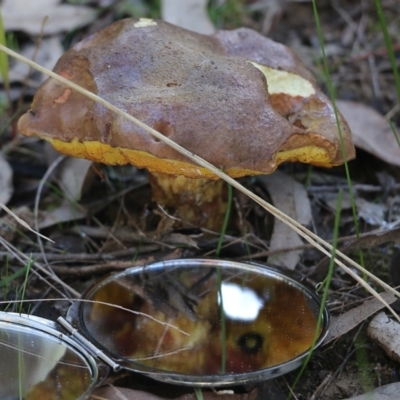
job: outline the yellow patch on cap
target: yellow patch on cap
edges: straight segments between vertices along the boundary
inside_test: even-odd
[[[327,167],[331,166],[331,160],[328,152],[324,149],[313,145],[309,145],[296,149],[281,151],[277,153],[276,160],[277,166],[283,162],[288,161],[297,161],[314,165]]]
[[[138,28],[142,27],[153,26],[158,24],[152,19],[148,18],[140,18],[138,22],[134,23],[134,27]]]
[[[282,93],[293,97],[297,96],[308,97],[315,94],[315,90],[311,82],[296,74],[289,72],[275,69],[249,61],[247,61],[261,71],[267,79],[268,91],[269,95]]]

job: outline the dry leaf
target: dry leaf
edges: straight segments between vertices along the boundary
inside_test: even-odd
[[[380,300],[373,298],[366,301],[361,305],[337,317],[332,318],[330,330],[324,342],[326,344],[348,332],[373,314],[385,307]],[[382,298],[389,304],[391,304],[397,300],[396,296],[389,292],[381,293]]]
[[[88,400],[163,400],[159,397],[142,391],[135,390],[119,387],[111,386],[106,387],[101,387],[94,390],[90,396]]]
[[[163,0],[161,4],[162,19],[173,24],[193,31],[198,33],[207,34],[211,34],[215,32],[215,29],[208,16],[207,11],[207,0]]]
[[[65,201],[61,205],[54,209],[45,211],[39,211],[39,221],[38,225],[40,229],[43,229],[52,226],[56,224],[61,223],[78,220],[85,217],[87,213],[80,208],[75,207],[74,205],[69,202]]]
[[[4,157],[2,153],[0,153],[0,203],[7,204],[11,197],[13,193],[13,181],[12,183],[13,172],[8,162]]]
[[[386,225],[385,217],[386,209],[386,205],[381,203],[374,203],[362,198],[355,192],[354,198],[357,209],[358,217],[362,218],[367,224],[378,226],[382,226]],[[317,192],[312,195],[323,202],[335,213],[338,202],[338,192],[332,192],[326,191],[319,193]],[[347,191],[342,194],[341,210],[351,210],[352,207],[350,194]]]
[[[397,321],[393,320],[383,312],[381,312],[375,316],[370,323],[367,330],[368,336],[382,348],[389,357],[398,362],[400,362],[400,325]]]
[[[275,171],[272,175],[257,178],[266,186],[274,205],[287,215],[296,220],[303,225],[309,224],[311,220],[311,206],[305,188],[299,183],[289,176],[279,171]],[[303,242],[297,233],[281,221],[275,219],[274,226],[269,248],[270,251],[274,251],[303,245]],[[285,267],[289,269],[294,269],[300,259],[303,250],[296,250],[292,251],[286,251],[273,257],[270,261],[275,265]]]
[[[60,182],[61,186],[67,194],[69,199],[76,200],[80,199],[82,189],[84,188],[91,162],[86,160],[69,158],[64,160],[65,164],[60,173]],[[39,217],[38,227],[42,229],[56,224],[80,219],[86,216],[86,212],[69,201],[65,200],[57,208],[39,212]],[[11,240],[14,236],[16,229],[27,229],[32,231],[33,221],[33,216],[23,207],[13,213],[13,218],[7,217],[0,220],[0,232]],[[12,170],[0,152],[0,207],[11,213],[5,205],[11,196],[12,192]],[[16,225],[15,221],[19,222]]]
[[[362,198],[357,198],[356,201],[358,216],[364,220],[367,224],[377,226],[382,226],[386,225],[385,217],[386,209],[385,204],[379,203],[373,203],[366,200]]]
[[[313,193],[313,196],[324,203],[332,212],[336,212],[338,203],[338,199],[339,195],[338,192],[323,191],[319,192]],[[341,208],[343,210],[351,210],[352,204],[351,205],[351,200],[349,192],[348,193],[347,191],[342,193],[342,197]]]
[[[352,240],[351,242],[344,246],[340,248],[340,251],[345,254],[355,253],[363,249],[370,249],[374,247],[379,246],[385,243],[391,242],[400,243],[400,228],[396,228],[394,229],[381,230],[370,232],[371,233],[362,234],[360,238]],[[311,274],[311,278],[318,282],[324,280],[328,272],[330,261],[330,257],[325,257],[319,262],[315,268],[314,272]]]
[[[384,161],[393,165],[400,166],[400,148],[395,138],[388,121],[374,109],[361,103],[339,100],[336,103],[339,110],[347,121],[352,132],[354,145],[359,148],[370,153]]]
[[[204,400],[254,400],[257,396],[257,389],[254,389],[252,392],[243,394],[226,393],[227,391],[208,392],[204,391],[202,393]],[[199,400],[195,393],[191,393],[181,396],[175,400]]]
[[[44,35],[49,35],[72,30],[85,25],[93,21],[96,17],[96,13],[93,8],[82,6],[66,4],[61,4],[61,0],[3,0],[1,8],[4,26],[6,31],[21,30],[32,35],[39,35],[42,31],[42,26],[46,17],[48,17],[43,30]]]
[[[58,172],[59,184],[65,194],[66,194],[67,198],[73,201],[77,201],[81,199],[81,195],[90,187],[91,182],[94,177],[94,172],[92,168],[92,161],[70,157],[62,161]]]
[[[346,400],[393,400],[398,399],[400,391],[400,382],[390,384],[379,387],[371,392],[366,393],[362,395],[356,396]]]
[[[141,391],[118,387],[110,386],[95,389],[89,398],[89,400],[165,400],[166,398],[157,396]],[[254,390],[248,394],[228,394],[221,392],[215,392],[203,391],[202,394],[204,400],[255,400],[258,391]],[[189,393],[175,399],[176,400],[197,400],[197,396],[193,393]]]

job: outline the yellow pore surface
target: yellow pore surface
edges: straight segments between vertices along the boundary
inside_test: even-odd
[[[96,141],[79,142],[77,139],[70,142],[65,142],[58,139],[44,138],[49,141],[56,150],[63,154],[111,165],[120,165],[131,164],[141,168],[146,168],[151,172],[155,172],[173,175],[181,175],[191,178],[198,178],[217,179],[216,175],[207,169],[190,163],[176,160],[161,159],[146,152],[118,147],[114,148],[109,145]],[[281,163],[285,161],[297,161],[322,166],[330,166],[330,158],[326,150],[312,145],[292,150],[282,151],[277,153],[276,158],[272,163],[273,170]],[[228,168],[224,172],[235,179],[244,176],[265,174],[265,172],[246,169],[238,168]]]

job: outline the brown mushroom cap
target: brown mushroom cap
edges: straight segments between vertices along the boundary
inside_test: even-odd
[[[272,41],[249,29],[219,32],[211,36],[198,34],[161,21],[124,19],[116,22],[72,47],[60,59],[54,69],[56,73],[84,87],[137,118],[234,177],[271,173],[282,161],[300,161],[328,167],[343,163],[337,126],[332,105],[317,87],[309,72],[288,48]],[[50,77],[38,90],[30,110],[19,120],[18,129],[25,135],[34,135],[49,140],[59,152],[109,164],[133,164],[151,171],[194,178],[215,177],[211,172],[194,164],[184,156],[135,125]],[[348,124],[338,115],[347,159],[355,157]]]

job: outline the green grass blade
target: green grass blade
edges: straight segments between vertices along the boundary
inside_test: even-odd
[[[217,272],[218,294],[220,299],[220,303],[219,308],[220,308],[221,328],[221,346],[222,350],[221,361],[221,372],[222,374],[226,372],[226,323],[223,303],[222,288],[222,279],[221,268],[217,267]],[[216,251],[216,256],[219,257],[223,242],[224,237],[228,226],[231,210],[233,197],[233,193],[232,186],[228,184],[228,202],[220,235],[219,240]]]
[[[387,25],[380,0],[374,0],[375,6],[380,24],[384,39],[385,44],[388,54],[395,82],[396,91],[397,93],[398,102],[400,105],[400,80],[399,71],[397,66],[396,57],[394,53],[392,42],[387,28]],[[400,142],[399,137],[395,129],[391,120],[389,118],[389,123],[398,145],[400,148]]]
[[[26,273],[26,269],[28,268],[27,264],[26,266],[20,269],[11,275],[6,277],[2,277],[0,281],[0,288],[6,286],[12,281],[25,273]]]
[[[202,390],[201,388],[194,388],[194,390],[196,397],[197,400],[202,400],[204,399],[203,395]]]
[[[223,224],[220,235],[216,250],[216,255],[218,258],[222,247],[222,246],[224,238],[228,225],[232,206],[233,194],[232,186],[228,184],[228,200],[227,207],[224,218]]]
[[[25,268],[25,277],[24,282],[22,288],[21,300],[24,300],[25,298],[26,288],[30,271],[33,261],[30,257]],[[23,302],[21,302],[20,305],[19,309],[19,313],[22,313]]]
[[[2,77],[4,85],[7,91],[9,88],[9,66],[8,57],[4,52],[0,52],[0,73]],[[6,34],[5,33],[1,11],[1,8],[0,10],[0,43],[5,46],[7,46]]]
[[[394,52],[392,43],[389,34],[385,18],[380,0],[374,0],[375,5],[379,20],[385,43],[393,72],[397,94],[399,105],[400,103],[400,78],[395,55]]]
[[[347,160],[347,156],[343,140],[342,132],[338,116],[338,110],[336,104],[336,95],[330,75],[330,71],[326,54],[324,44],[324,40],[317,7],[316,0],[312,0],[313,10],[316,27],[321,50],[324,72],[329,95],[333,105],[334,113],[338,131],[341,151],[344,159],[344,165],[346,178],[349,189],[349,193],[352,212],[356,236],[358,239],[360,234],[355,201],[349,169]],[[359,261],[361,266],[365,268],[364,258],[361,249],[359,255]],[[364,274],[364,280],[366,280],[366,276]]]
[[[341,188],[339,191],[336,210],[335,220],[334,224],[332,257],[330,261],[329,269],[328,274],[324,282],[324,290],[321,299],[321,303],[319,311],[316,329],[314,338],[309,352],[292,386],[292,393],[296,386],[305,370],[312,355],[316,343],[318,339],[322,323],[322,319],[325,307],[334,270],[335,257],[336,253],[337,246],[339,234],[339,229],[342,206],[343,192]],[[290,400],[291,395],[289,395]]]

